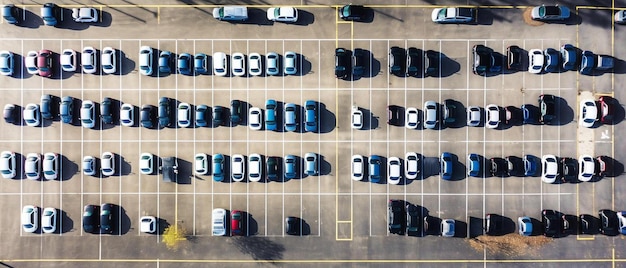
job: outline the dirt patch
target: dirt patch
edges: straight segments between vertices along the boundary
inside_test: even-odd
[[[546,23],[543,22],[534,20],[531,17],[531,12],[533,8],[534,7],[529,7],[525,9],[523,13],[523,19],[525,23],[531,26],[540,26]]]
[[[490,236],[482,235],[472,239],[466,239],[472,248],[480,252],[481,252],[486,248],[490,254],[501,254],[512,257],[525,255],[526,256],[532,255],[544,245],[548,243],[552,242],[552,238],[541,236],[522,236],[518,234],[509,234],[502,236]]]

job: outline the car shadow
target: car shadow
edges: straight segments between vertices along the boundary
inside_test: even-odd
[[[612,119],[602,124],[609,125],[614,125],[618,124],[624,120],[626,113],[623,106],[620,104],[618,100],[612,97],[608,96],[603,96],[604,101],[613,109],[612,114]]]
[[[365,58],[364,65],[365,70],[361,76],[351,76],[353,81],[354,80],[358,80],[361,78],[370,78],[374,77],[380,73],[380,61],[373,57],[373,55],[371,51],[364,49],[360,48],[361,52],[365,55],[363,57]]]
[[[261,26],[271,26],[275,23],[267,19],[267,14],[266,10],[258,8],[247,7],[248,19],[245,21],[224,21],[233,24],[253,24]]]
[[[131,221],[127,214],[125,209],[121,206],[117,205],[113,205],[113,210],[114,212],[117,208],[118,213],[116,218],[112,219],[118,222],[119,226],[120,227],[114,230],[114,234],[118,235],[122,235],[127,234],[131,227]]]
[[[472,25],[485,25],[485,26],[489,25],[493,25],[494,17],[494,13],[493,15],[492,9],[487,8],[483,8],[476,11],[476,19]]]
[[[132,170],[132,167],[129,162],[127,162],[125,158],[122,156],[116,153],[114,153],[115,157],[118,157],[119,159],[119,164],[120,166],[119,171],[115,172],[118,174],[114,174],[114,176],[116,175],[121,176],[125,176],[131,174]]]
[[[14,25],[23,28],[27,28],[34,29],[38,28],[43,25],[43,21],[40,16],[26,9],[22,8],[21,8],[16,5],[17,10],[21,17],[17,19],[19,22]]]
[[[441,235],[441,224],[442,220],[441,218],[430,215],[426,215],[424,221],[425,228],[424,229],[424,235],[430,235],[437,236]]]
[[[296,60],[297,58],[296,65],[300,67],[298,71],[294,76],[302,76],[308,74],[312,71],[312,66],[311,62],[307,60],[307,58],[303,55],[299,53],[296,53]]]
[[[513,126],[519,126],[523,125],[523,116],[522,111],[519,107],[513,106],[506,106],[502,111],[501,116],[504,120],[503,119],[504,124],[500,124],[502,125],[502,129],[508,129]],[[506,113],[508,112],[509,114]]]
[[[245,228],[244,233],[248,236],[253,236],[258,235],[258,223],[252,214],[249,213],[245,211],[241,211],[242,215],[242,220],[244,221],[243,225],[246,229]]]
[[[67,215],[66,211],[65,211],[61,209],[57,209],[57,215],[60,215],[58,224],[59,228],[57,228],[57,233],[67,233],[73,230],[74,228],[74,221]]]
[[[319,125],[318,133],[329,133],[335,129],[336,125],[336,116],[331,111],[327,109],[325,104],[324,103],[315,101],[318,108],[319,120],[318,119]]]
[[[170,227],[170,223],[165,219],[158,217],[154,217],[156,218],[157,226],[155,234],[159,235],[163,235],[165,231],[166,228]]]
[[[509,161],[511,162],[513,166],[513,170],[508,172],[510,176],[519,177],[524,177],[524,168],[523,159],[517,156],[508,156]]]
[[[451,179],[448,181],[458,181],[462,180],[466,178],[466,172],[467,168],[466,168],[465,164],[461,163],[459,160],[457,155],[451,153],[453,166],[453,173]]]
[[[467,238],[468,236],[468,223],[464,221],[459,220],[455,220],[455,232],[454,237],[459,238]]]
[[[363,107],[359,107],[359,110],[362,111],[363,115],[363,126],[361,130],[370,130],[377,129],[379,126],[379,118],[373,114],[371,110]]]
[[[599,174],[602,176],[594,176],[591,181],[591,182],[595,182],[599,181],[604,177],[616,177],[624,173],[624,166],[622,163],[611,157],[602,155],[604,156],[601,156],[606,163],[606,170],[603,174]],[[596,169],[598,169],[599,171],[597,159],[596,162]]]
[[[543,225],[541,221],[532,217],[530,217],[532,227],[532,231],[531,236],[545,235],[544,234],[544,229]]]
[[[483,223],[484,219],[476,217],[470,216],[468,218],[468,223],[469,227],[467,233],[467,237],[470,238],[475,238],[484,234],[484,232]]]
[[[21,55],[16,53],[13,54],[14,60],[13,58],[14,64],[14,73],[11,77],[22,79],[33,77],[34,75],[27,72],[26,67],[24,63],[26,56]]]
[[[440,172],[440,166],[439,157],[426,157],[422,156],[422,170],[419,175],[416,179],[422,180],[427,178],[431,176],[439,176]]]
[[[589,229],[585,231],[587,232],[585,234],[591,235],[595,235],[599,234],[600,220],[600,219],[595,216],[587,214],[582,214],[579,216],[584,216],[589,222]],[[571,228],[572,230],[576,232],[573,234],[583,234],[582,229],[583,228],[582,224],[582,220],[578,220],[581,218],[577,217],[575,218],[578,218],[574,221],[575,225],[575,228]],[[570,221],[571,225],[572,221]]]
[[[560,126],[565,125],[572,122],[574,118],[574,112],[572,108],[568,105],[567,100],[561,97],[557,96],[555,96],[556,112],[556,118],[552,121],[552,125],[558,125]]]
[[[441,78],[444,77],[448,77],[460,71],[460,64],[456,61],[446,56],[444,53],[435,51],[438,55],[439,63],[439,73],[434,75],[429,75],[429,76]]]
[[[126,53],[124,51],[117,49],[115,49],[115,54],[118,58],[116,59],[118,63],[117,69],[115,73],[113,74],[120,75],[127,75],[132,72],[135,68],[136,66],[135,61],[127,57]]]
[[[307,26],[314,23],[315,19],[315,17],[312,13],[302,9],[298,9],[298,20],[295,22],[291,24],[301,26]]]
[[[192,177],[193,178],[194,178],[193,174],[193,170],[192,163],[186,160],[176,157],[176,161],[178,164],[178,171],[176,184],[191,184]],[[212,158],[208,158],[209,162]]]
[[[328,175],[331,174],[332,170],[332,166],[330,162],[326,161],[324,156],[320,154],[316,153],[317,157],[318,157],[319,173],[320,174],[316,176]]]
[[[15,159],[16,163],[15,168],[16,173],[13,179],[11,180],[19,180],[26,179],[25,173],[24,170],[24,164],[26,156],[18,152],[14,152],[15,154]]]
[[[60,166],[60,174],[61,172],[60,180],[62,181],[66,181],[76,174],[78,174],[78,164],[68,158],[64,155],[59,154]]]

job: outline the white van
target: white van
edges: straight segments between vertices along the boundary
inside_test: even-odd
[[[223,7],[218,7],[213,9],[213,14],[214,18],[218,20],[229,21],[244,21],[248,19],[248,14],[246,6],[225,6]]]

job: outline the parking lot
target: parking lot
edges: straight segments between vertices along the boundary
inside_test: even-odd
[[[474,222],[489,213],[501,215],[515,222],[518,216],[529,216],[541,222],[541,209],[553,209],[568,215],[597,214],[598,209],[624,210],[626,204],[620,197],[620,176],[597,178],[592,182],[545,184],[540,177],[467,177],[467,155],[474,152],[482,157],[484,165],[492,157],[553,155],[576,158],[583,154],[608,156],[622,163],[624,143],[614,137],[623,129],[623,124],[601,125],[586,130],[578,126],[580,96],[609,96],[622,100],[624,49],[614,44],[626,31],[611,23],[611,9],[576,8],[578,22],[529,26],[523,20],[524,7],[481,8],[478,25],[436,25],[430,22],[431,7],[378,6],[372,23],[348,23],[336,20],[336,6],[297,6],[302,12],[301,23],[295,25],[256,23],[236,24],[215,21],[210,14],[213,5],[125,5],[102,7],[102,23],[87,27],[70,24],[57,28],[34,24],[24,28],[0,23],[6,34],[0,41],[0,47],[15,53],[17,75],[0,77],[3,104],[12,103],[22,108],[29,103],[38,103],[42,94],[78,99],[75,106],[88,99],[98,104],[106,97],[135,106],[135,122],[142,104],[155,105],[165,95],[177,103],[229,107],[231,99],[243,101],[245,115],[252,106],[264,109],[266,99],[277,100],[280,112],[287,103],[295,103],[301,110],[308,99],[318,103],[319,132],[250,130],[246,120],[238,126],[148,129],[140,126],[100,125],[90,129],[56,120],[44,120],[41,128],[1,122],[0,151],[16,151],[20,164],[28,153],[56,152],[62,156],[61,180],[35,181],[25,179],[18,163],[18,178],[0,180],[0,202],[6,209],[6,217],[0,218],[4,249],[0,262],[17,266],[22,262],[60,263],[75,259],[87,262],[111,261],[100,266],[115,266],[117,262],[176,265],[180,262],[253,264],[265,261],[341,266],[347,263],[375,263],[381,259],[400,267],[409,262],[446,266],[451,260],[471,266],[565,262],[615,264],[623,255],[621,236],[585,235],[572,234],[555,240],[528,256],[508,256],[471,249],[466,238],[476,236]],[[298,56],[296,75],[245,77],[176,74],[145,76],[138,72],[139,47],[150,46],[156,54],[167,49],[176,55],[223,52],[227,55],[294,51]],[[478,43],[491,48],[504,60],[507,47],[515,44],[526,50],[556,48],[568,43],[581,49],[614,56],[618,61],[614,71],[587,77],[572,70],[538,75],[520,71],[481,76],[472,73],[472,47]],[[236,154],[286,157],[289,153],[301,160],[308,151],[318,155],[320,174],[282,181],[242,182],[215,182],[212,177],[193,173],[193,158],[196,153],[225,154],[229,175],[230,157]],[[417,152],[426,163],[434,163],[444,151],[453,153],[454,173],[452,181],[441,180],[439,170],[423,169],[420,179],[403,181],[398,185],[351,180],[351,155],[394,157],[404,160],[406,152]],[[58,54],[67,47],[79,52],[88,45],[99,51],[108,46],[116,50],[119,71],[114,74],[90,74],[62,72],[57,63],[53,79],[27,74],[22,62],[28,51],[48,49]],[[538,106],[537,98],[544,93],[558,96],[558,119],[556,125],[509,123],[493,129],[465,126],[465,107],[495,105],[518,112],[523,103]],[[456,238],[442,238],[432,228],[425,237],[403,237],[387,232],[387,200],[399,199],[424,207],[433,222],[449,218],[458,220]],[[424,102],[455,100],[462,113],[456,116],[460,124],[434,129],[388,126],[386,106],[416,107],[423,116]],[[388,73],[389,49],[395,46],[406,49],[410,47],[438,52],[441,65],[439,75],[421,78],[392,76]],[[58,208],[61,215],[57,234],[24,233],[18,215],[23,205]],[[91,235],[82,231],[82,207],[96,204],[115,203],[118,215],[114,235]],[[192,240],[177,252],[166,250],[160,236],[139,232],[139,217],[155,215],[163,226],[177,223],[187,229]],[[358,80],[335,79],[333,52],[338,47],[367,51],[369,72]],[[211,236],[211,211],[215,208],[246,211],[248,218],[245,239]],[[175,156],[179,162],[178,183],[164,182],[160,174],[144,175],[139,172],[139,154],[146,152],[162,157]],[[101,157],[103,152],[114,152],[118,170],[114,176],[84,176],[80,163],[85,155]],[[304,235],[292,237],[284,234],[286,216],[303,218]],[[350,114],[353,105],[360,107],[366,117],[364,130],[351,129]],[[179,31],[189,25],[200,25],[205,23],[201,31]],[[266,6],[258,6],[250,13],[262,17]],[[24,6],[36,18],[39,5]],[[259,250],[242,249],[245,242]],[[587,249],[589,253],[581,256],[575,252]],[[512,263],[499,263],[503,258]]]

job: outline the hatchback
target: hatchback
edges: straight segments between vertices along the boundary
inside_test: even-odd
[[[98,220],[99,212],[99,207],[95,205],[86,205],[83,210],[83,214],[82,221],[83,230],[88,233],[94,233],[98,228],[99,230],[99,218]]]
[[[53,180],[58,179],[60,170],[59,169],[59,164],[60,160],[59,159],[58,154],[49,152],[50,153],[45,153],[43,159],[43,170],[44,178],[47,180]]]
[[[140,219],[140,231],[144,233],[155,233],[156,231],[157,221],[155,217],[153,216],[142,216]]]
[[[244,228],[245,224],[244,223],[243,213],[242,212],[237,210],[233,210],[231,213],[231,223],[230,228],[231,232],[231,236],[240,236],[245,235]]]
[[[480,175],[480,168],[481,164],[480,163],[480,159],[478,155],[474,153],[472,153],[468,155],[467,162],[467,175],[470,176],[475,177],[479,177]]]
[[[202,104],[197,106],[196,105],[195,118],[196,126],[201,127],[206,127],[208,124],[207,116],[209,115],[209,110],[207,105]]]
[[[360,155],[353,155],[352,158],[351,165],[351,169],[352,179],[356,181],[360,181],[363,179],[364,173],[365,164],[364,161],[364,157]]]
[[[37,51],[28,51],[24,59],[24,66],[29,74],[38,74],[37,59],[38,54]]]
[[[9,76],[13,75],[14,64],[13,53],[9,51],[3,50],[4,51],[0,51],[0,74],[7,76]]]
[[[250,53],[248,56],[248,72],[249,74],[254,76],[258,76],[262,75],[263,71],[262,61],[261,59],[261,55],[257,53]]]
[[[61,54],[60,57],[60,63],[63,71],[70,72],[75,72],[76,70],[77,62],[76,64],[77,58],[76,52],[72,49],[64,49]]]
[[[31,126],[35,127],[40,125],[41,123],[41,117],[40,108],[39,104],[35,104],[31,103],[26,105],[23,112],[23,118],[26,123],[27,126]]]
[[[116,62],[115,51],[113,48],[109,47],[104,47],[101,53],[101,64],[103,72],[107,74],[114,74],[116,71]]]
[[[42,227],[42,231],[45,233],[52,233],[56,232],[57,227],[57,212],[55,208],[48,207],[43,209],[41,223]]]
[[[139,59],[139,66],[140,72],[141,74],[150,76],[153,72],[152,64],[153,56],[153,50],[151,47],[147,46],[142,46],[141,48],[140,46]]]
[[[310,152],[305,154],[304,158],[305,164],[304,173],[309,176],[318,175],[318,159],[316,154]]]
[[[213,236],[222,236],[226,235],[226,210],[221,208],[217,208],[212,211],[212,232]]]
[[[265,127],[267,130],[271,130],[273,131],[277,129],[276,114],[277,105],[276,101],[272,99],[268,99],[266,102],[265,108]]]
[[[228,71],[228,66],[227,57],[225,53],[221,52],[215,52],[213,55],[213,71],[215,75],[220,76],[226,76]]]
[[[236,76],[245,76],[246,72],[246,70],[245,55],[241,53],[237,52],[232,54],[231,62],[232,68],[232,74]]]
[[[111,176],[115,174],[115,158],[113,153],[109,152],[105,152],[102,154],[101,163],[101,174],[104,176]]]
[[[182,128],[190,127],[191,123],[191,109],[189,104],[187,103],[180,103],[178,106],[177,112],[177,116],[178,126]]]
[[[48,94],[45,94],[41,96],[40,107],[41,113],[41,117],[44,119],[53,119],[53,115],[52,100],[52,96]]]
[[[388,160],[388,182],[395,185],[399,184],[401,179],[401,163],[398,157],[389,157]]]
[[[139,169],[141,173],[141,174],[150,175],[154,172],[154,155],[150,153],[143,153],[140,155],[139,164]]]
[[[23,207],[21,217],[21,222],[24,232],[33,233],[38,229],[39,218],[38,214],[39,208],[36,207],[31,205],[27,205]]]
[[[578,180],[585,182],[587,182],[591,180],[595,174],[595,162],[593,158],[589,155],[581,155],[579,158],[579,170],[578,168],[579,173]]]
[[[85,156],[82,161],[82,169],[84,174],[90,176],[95,176],[96,174],[96,159],[92,156]]]
[[[296,177],[297,164],[296,160],[298,159],[293,155],[286,155],[284,159],[284,178],[287,179],[292,179]]]
[[[260,108],[257,107],[253,107],[249,109],[248,122],[250,129],[255,130],[261,130],[263,126],[263,114]]]
[[[53,68],[52,53],[50,50],[45,49],[41,50],[40,50],[37,57],[37,61],[38,75],[44,77],[51,77],[53,74]]]
[[[120,113],[120,121],[121,125],[130,127],[134,126],[134,106],[131,104],[126,103],[121,106]]]
[[[263,175],[263,162],[262,157],[258,154],[250,154],[248,157],[248,177],[249,181],[256,182],[260,181],[262,179]]]
[[[26,176],[26,178],[33,180],[37,180],[40,178],[41,166],[41,155],[38,153],[29,153],[26,157],[24,164],[24,172]]]
[[[209,160],[207,154],[203,153],[197,153],[194,158],[194,164],[195,172],[199,175],[204,175],[208,174],[209,164]]]
[[[518,217],[518,230],[519,234],[524,236],[528,236],[532,235],[533,231],[533,226],[532,221],[529,217],[525,216],[523,217]]]
[[[438,119],[438,112],[437,103],[433,101],[426,101],[424,104],[424,127],[428,129],[435,129],[439,120]]]
[[[419,172],[420,164],[420,160],[416,152],[407,152],[405,156],[405,175],[406,179],[416,179],[420,171]]]
[[[352,106],[351,113],[351,125],[353,129],[361,129],[363,126],[363,113],[359,108],[358,106]]]
[[[291,51],[287,51],[284,56],[284,60],[283,64],[284,68],[284,74],[291,75],[295,75],[297,72],[297,55],[296,53]]]
[[[159,74],[166,75],[171,73],[171,69],[172,55],[170,51],[160,51],[158,62]]]
[[[453,219],[443,219],[441,223],[441,236],[446,237],[454,237],[455,235],[455,220]]]
[[[220,182],[224,180],[224,156],[221,154],[216,154],[213,156],[212,165],[212,173],[214,181]]]
[[[191,75],[192,73],[192,65],[191,67],[192,61],[192,56],[188,53],[182,53],[178,56],[177,63],[177,69],[179,74],[187,75]]]
[[[194,69],[196,74],[207,74],[208,72],[208,57],[206,54],[202,53],[197,53],[194,57]]]
[[[279,22],[292,23],[297,21],[298,19],[298,11],[296,8],[292,7],[272,7],[267,10],[267,19],[271,21]]]
[[[531,49],[528,54],[529,54],[529,66],[528,70],[530,73],[537,74],[541,73],[543,69],[544,63],[544,56],[543,52],[539,49]]]
[[[277,75],[280,73],[279,58],[278,54],[274,52],[269,52],[266,56],[266,71],[267,75]]]
[[[83,72],[89,74],[94,74],[97,70],[97,58],[96,56],[97,52],[93,47],[87,46],[89,47],[84,47],[82,52],[81,55],[81,63]]]
[[[233,181],[238,182],[240,182],[244,180],[246,171],[245,170],[245,161],[244,156],[239,154],[236,154],[232,156],[231,165],[231,174]]]
[[[297,109],[295,104],[291,103],[287,103],[285,106],[285,112],[284,116],[285,126],[285,130],[292,132],[296,131],[297,125]]]
[[[593,126],[597,120],[598,116],[598,112],[596,104],[594,100],[591,99],[587,100],[581,100],[580,103],[580,109],[579,116],[580,114],[579,123],[580,126],[589,128],[593,127]]]
[[[1,174],[3,178],[10,179],[14,178],[16,175],[16,156],[14,152],[8,151],[4,151],[0,153],[0,174]]]
[[[376,155],[371,155],[369,158],[369,165],[368,169],[369,173],[369,181],[373,183],[379,183],[381,179],[382,158],[380,156]]]
[[[307,100],[305,103],[305,118],[304,123],[305,127],[305,131],[310,132],[316,132],[317,130],[317,109],[315,101],[311,100]]]

